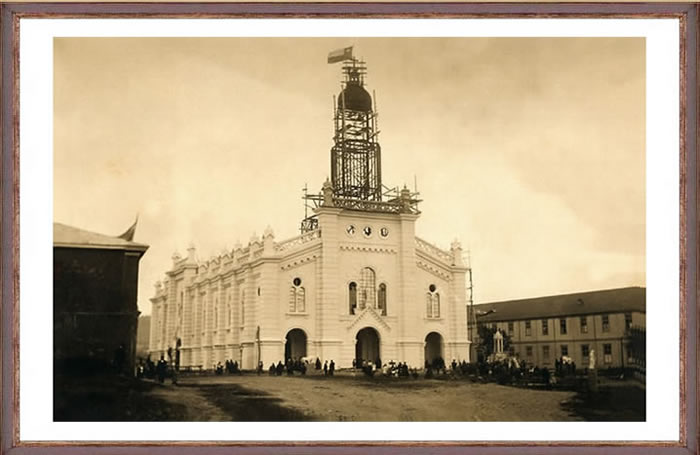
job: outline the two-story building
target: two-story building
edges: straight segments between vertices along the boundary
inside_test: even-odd
[[[510,353],[532,365],[553,368],[555,360],[565,356],[571,358],[578,366],[585,367],[589,364],[590,353],[595,350],[596,367],[627,367],[639,361],[628,347],[628,339],[632,328],[645,328],[646,304],[646,289],[641,287],[622,288],[481,304],[473,306],[476,323],[495,327],[508,336],[510,343]]]

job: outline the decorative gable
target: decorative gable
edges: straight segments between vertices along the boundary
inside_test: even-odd
[[[379,327],[387,331],[391,331],[391,328],[381,316],[377,313],[375,309],[368,307],[359,313],[349,325],[346,330],[352,330],[358,326],[371,325]]]

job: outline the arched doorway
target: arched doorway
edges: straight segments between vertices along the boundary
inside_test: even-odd
[[[443,338],[439,333],[435,332],[430,332],[425,339],[425,347],[424,351],[425,361],[432,366],[437,359],[442,359],[444,362],[443,343]]]
[[[307,356],[307,337],[304,331],[300,329],[292,329],[286,334],[285,355],[285,360],[290,359],[296,360]]]
[[[356,336],[356,356],[355,354],[356,364],[358,367],[362,366],[363,361],[372,361],[374,364],[381,363],[380,354],[380,341],[378,332],[374,328],[366,327],[359,331]]]

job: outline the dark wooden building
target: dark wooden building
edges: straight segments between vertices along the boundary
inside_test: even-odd
[[[133,373],[138,319],[137,294],[139,263],[148,246],[133,241],[134,226],[120,236],[114,237],[87,231],[54,222],[54,363],[57,368],[68,367],[72,369],[100,369],[107,368],[129,374]]]

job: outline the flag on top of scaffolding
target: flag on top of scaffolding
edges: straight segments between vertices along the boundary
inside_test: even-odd
[[[351,46],[333,51],[328,54],[328,62],[329,64],[353,59],[352,53],[353,47]]]

